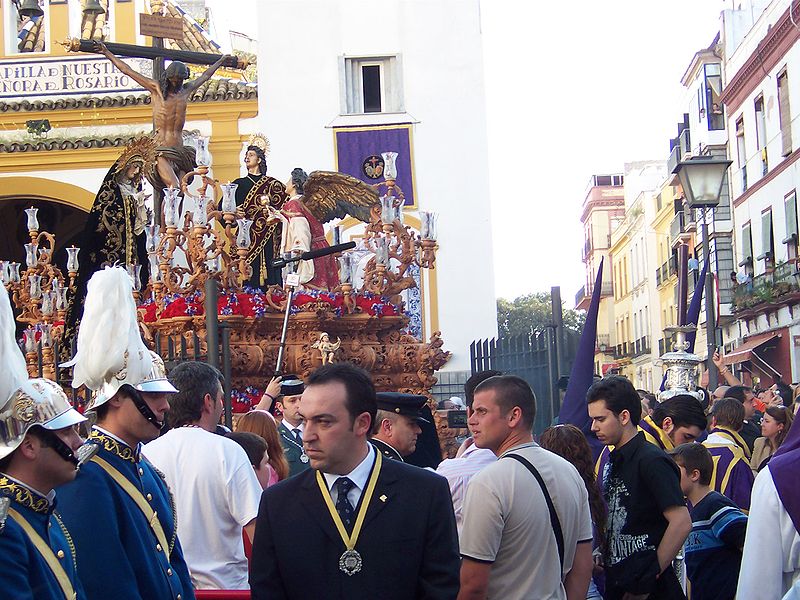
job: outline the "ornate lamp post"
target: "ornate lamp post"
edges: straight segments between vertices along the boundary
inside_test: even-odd
[[[707,156],[696,156],[687,161],[679,162],[673,170],[678,176],[689,208],[702,208],[703,224],[703,253],[706,261],[710,261],[709,239],[707,215],[707,209],[718,206],[726,173],[733,161]],[[718,375],[712,359],[716,348],[716,319],[714,309],[714,286],[712,269],[706,269],[705,291],[706,325],[707,349],[707,367],[709,375],[708,387],[711,391],[717,387]]]

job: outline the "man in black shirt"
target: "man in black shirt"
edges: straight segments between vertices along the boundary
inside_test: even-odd
[[[637,599],[668,600],[685,598],[671,564],[691,530],[692,524],[680,486],[680,470],[664,451],[646,441],[643,433],[636,430],[641,414],[641,402],[635,389],[627,378],[612,375],[597,382],[587,392],[588,411],[592,422],[592,430],[601,442],[614,447],[609,462],[600,475],[604,483],[604,496],[608,506],[606,573],[606,600],[633,600]]]

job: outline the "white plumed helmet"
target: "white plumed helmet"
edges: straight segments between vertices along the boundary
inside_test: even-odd
[[[77,350],[75,358],[64,366],[74,366],[72,387],[77,388],[83,385],[94,392],[90,408],[96,408],[111,399],[123,385],[127,384],[142,392],[178,392],[167,380],[163,361],[145,345],[140,335],[131,277],[125,269],[117,266],[106,268],[95,273],[88,282],[83,315],[77,337]]]

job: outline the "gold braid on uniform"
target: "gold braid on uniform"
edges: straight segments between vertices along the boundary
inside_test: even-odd
[[[18,484],[4,476],[0,476],[0,494],[11,497],[17,503],[37,513],[44,514],[48,514],[50,510],[50,504],[47,498],[34,493],[26,487]]]
[[[98,444],[105,450],[115,455],[124,460],[136,463],[138,458],[138,453],[126,445],[119,442],[115,439],[93,428],[88,437],[88,440]]]
[[[69,532],[63,523],[60,517],[57,513],[52,514],[55,518],[64,535],[68,545],[71,552],[74,567],[77,571],[77,567],[76,550],[72,538]]]
[[[146,462],[161,479],[165,485],[170,502],[173,518],[173,530],[172,537],[169,543],[169,554],[171,555],[173,549],[177,538],[177,534],[178,524],[176,507],[173,494],[172,493],[167,482],[166,475],[158,469],[156,466],[144,457],[142,461]]]

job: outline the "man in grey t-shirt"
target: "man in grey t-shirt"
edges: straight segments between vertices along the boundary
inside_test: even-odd
[[[476,446],[492,450],[500,459],[475,475],[467,487],[460,544],[462,557],[460,600],[475,598],[532,599],[585,599],[592,570],[592,527],[586,488],[577,471],[570,463],[534,443],[531,430],[535,414],[535,397],[527,382],[515,376],[495,376],[480,384],[476,390],[469,424]],[[509,455],[521,457],[538,472],[550,497],[562,532],[563,544],[563,565],[544,491],[528,467]]]

